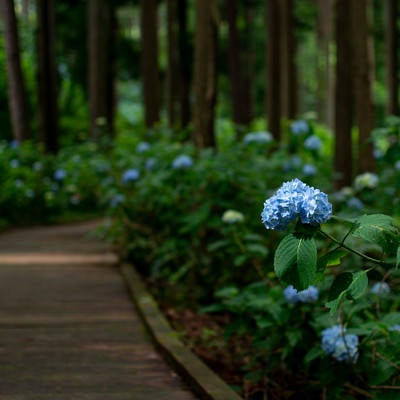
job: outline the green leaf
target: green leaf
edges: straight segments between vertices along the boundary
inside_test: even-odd
[[[371,215],[364,215],[356,220],[359,226],[352,232],[353,236],[361,238],[367,241],[378,245],[388,254],[395,254],[399,246],[399,238],[398,231],[393,224],[393,218],[383,214],[373,214]]]
[[[318,271],[322,271],[328,266],[332,266],[339,265],[341,262],[341,258],[348,254],[347,251],[339,249],[335,249],[328,252],[318,259]]]
[[[296,235],[290,234],[283,239],[279,244],[274,256],[274,266],[275,272],[279,279],[288,284],[292,284],[296,289],[301,290],[308,288],[314,281],[317,263],[317,250],[315,242],[309,235]]]
[[[396,270],[399,267],[400,263],[400,245],[397,249],[396,256]]]
[[[330,309],[330,314],[333,315],[337,312],[341,302],[346,298],[350,300],[354,300],[362,296],[368,286],[368,282],[367,271],[361,271],[353,273],[347,272],[341,274],[336,277],[331,287],[328,298],[330,300],[324,305]]]
[[[268,254],[268,249],[263,245],[255,243],[247,245],[247,250],[252,253],[256,254],[262,257],[266,257]]]

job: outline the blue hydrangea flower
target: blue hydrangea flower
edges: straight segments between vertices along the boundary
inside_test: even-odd
[[[377,295],[383,295],[388,294],[390,293],[390,289],[389,285],[385,282],[377,282],[371,287],[370,292],[371,293]]]
[[[399,160],[395,163],[394,168],[398,171],[400,171],[400,160]]]
[[[298,136],[305,134],[309,132],[309,126],[307,122],[303,120],[296,120],[298,121],[294,121],[290,126],[290,129],[293,135]]]
[[[302,171],[305,176],[314,176],[317,172],[317,171],[316,167],[311,164],[305,164]]]
[[[172,165],[172,167],[175,169],[183,169],[191,167],[193,165],[193,161],[191,157],[187,155],[183,154],[178,156],[173,160]]]
[[[60,181],[64,179],[65,179],[66,175],[66,171],[62,169],[59,169],[54,172],[54,179],[58,181]]]
[[[284,162],[282,167],[283,171],[287,172],[297,168],[301,166],[302,162],[301,158],[298,156],[294,156]]]
[[[299,302],[306,303],[312,303],[318,300],[319,292],[315,286],[311,285],[306,289],[299,292],[292,286],[294,285],[289,285],[284,291],[284,295],[287,302],[291,304],[295,304]]]
[[[149,170],[153,170],[157,165],[157,159],[153,157],[149,157],[151,158],[146,159],[145,164],[145,169],[151,171]]]
[[[111,208],[115,208],[119,206],[120,204],[124,203],[125,199],[125,196],[122,194],[117,194],[113,196],[110,201],[110,206]]]
[[[373,189],[377,187],[379,180],[377,175],[373,173],[369,172],[368,172],[361,174],[356,177],[354,185],[357,190],[368,189]]]
[[[19,147],[20,146],[20,142],[17,140],[13,140],[9,143],[9,147],[12,149],[15,149]]]
[[[262,144],[269,143],[273,141],[273,137],[271,133],[267,131],[261,131],[257,132],[252,132],[248,133],[244,136],[243,141],[246,144],[253,143],[257,143]]]
[[[150,149],[151,146],[150,145],[148,142],[139,142],[136,148],[136,152],[139,153],[143,153]]]
[[[358,346],[359,340],[357,336],[353,334],[345,334],[345,328],[339,325],[337,325],[326,329],[322,331],[321,345],[326,354],[330,355],[338,361],[342,361],[349,362],[351,361],[356,362],[358,358]]]
[[[289,223],[299,218],[303,224],[308,224],[316,226],[326,221],[330,218],[332,211],[332,206],[328,201],[327,195],[319,190],[307,185],[296,178],[292,181],[286,182],[279,188],[275,195],[265,201],[263,210],[261,214],[262,221],[267,229],[278,230],[282,230],[286,229]]]
[[[135,181],[138,179],[140,174],[138,170],[136,169],[129,169],[125,171],[122,176],[122,181],[123,183],[127,183]]]
[[[398,324],[397,324],[390,326],[388,329],[389,331],[394,332],[399,332],[400,334],[400,325]]]
[[[10,167],[13,168],[18,168],[19,166],[19,161],[16,159],[12,159],[10,162]]]
[[[350,197],[352,198],[348,199],[347,204],[346,202],[347,207],[352,208],[358,210],[362,210],[364,206],[364,205],[362,201],[356,197]]]
[[[306,139],[304,143],[304,147],[309,150],[313,150],[317,151],[321,149],[322,145],[322,141],[316,135],[312,135]]]

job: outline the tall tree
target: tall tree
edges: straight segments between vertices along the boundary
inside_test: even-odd
[[[280,127],[281,117],[281,101],[280,78],[280,36],[279,23],[280,19],[279,6],[279,0],[266,0],[266,32],[267,36],[266,45],[266,76],[267,80],[266,85],[266,105],[268,128],[278,143],[281,137],[281,131]]]
[[[249,54],[252,49],[248,47],[247,38],[242,38],[246,40],[241,40],[240,33],[238,26],[238,17],[239,15],[238,0],[226,0],[226,5],[227,19],[229,31],[228,42],[228,52],[229,74],[231,93],[233,117],[234,122],[238,125],[248,125],[251,121],[251,92],[250,85]],[[247,15],[242,19],[246,22],[245,31],[247,37],[249,30]],[[246,13],[251,8],[251,4],[246,6]]]
[[[170,126],[174,126],[177,120],[179,109],[179,92],[177,89],[178,85],[179,63],[178,32],[177,15],[177,2],[174,0],[167,0],[167,40],[168,54],[167,77],[167,113]]]
[[[187,0],[178,0],[178,38],[179,50],[178,54],[179,60],[179,77],[180,75],[179,84],[180,108],[180,113],[181,127],[184,128],[189,124],[191,116],[189,95],[190,93],[191,67],[192,53],[190,49],[188,36],[189,36],[187,24]]]
[[[216,0],[196,0],[195,4],[196,18],[195,47],[194,78],[194,90],[195,94],[194,115],[194,142],[198,148],[213,147],[216,145],[214,127],[216,98],[217,94],[216,79],[216,60],[217,38],[217,29],[218,13]]]
[[[353,19],[352,27],[353,57],[353,73],[355,114],[359,132],[358,143],[358,172],[374,171],[375,167],[375,162],[373,154],[373,144],[371,138],[371,133],[375,124],[375,107],[373,102],[372,87],[373,76],[372,67],[372,46],[369,46],[369,39],[368,0],[350,0],[352,8],[351,15]]]
[[[349,67],[352,62],[352,48],[350,38],[352,33],[351,28],[351,8],[348,0],[336,0],[335,9],[335,32],[337,53],[336,56],[336,80],[335,103],[335,138],[334,161],[334,183],[336,188],[340,188],[346,186],[351,186],[352,180],[352,142],[351,138],[353,107],[352,71]]]
[[[385,5],[385,16],[386,38],[386,49],[387,81],[388,98],[387,105],[387,114],[399,115],[400,111],[399,106],[399,98],[398,94],[399,86],[399,76],[398,46],[399,42],[398,37],[399,32],[397,27],[398,9],[398,4],[397,0],[386,0]]]
[[[297,111],[297,98],[296,83],[297,79],[295,59],[295,54],[296,46],[294,34],[293,8],[294,10],[293,0],[280,0],[279,2],[280,12],[279,10],[280,18],[280,29],[279,29],[281,37],[280,42],[281,47],[280,52],[280,60],[281,64],[280,68],[281,88],[281,111],[283,116],[289,119],[294,119]]]
[[[29,122],[27,98],[21,64],[18,30],[13,0],[1,0],[0,3],[4,29],[4,40],[6,52],[8,83],[9,103],[14,139],[18,141],[22,141],[29,138]]]
[[[88,62],[89,98],[90,130],[92,138],[96,138],[105,131],[112,132],[113,122],[113,81],[114,61],[112,56],[113,38],[113,17],[114,7],[109,0],[89,0],[88,5],[88,40],[89,58]]]
[[[158,38],[157,7],[157,0],[140,0],[141,10],[141,64],[144,106],[145,112],[145,122],[147,127],[151,127],[159,121],[160,105],[160,80],[158,64]]]
[[[332,16],[333,12],[333,0],[317,0],[317,7],[318,11],[317,22],[317,49],[318,53],[317,76],[317,112],[319,120],[329,126],[333,128],[333,114],[334,106],[332,103],[334,99],[334,72],[332,67],[332,63],[330,51],[330,47],[333,31],[333,20]]]
[[[38,28],[37,32],[38,60],[38,84],[39,100],[38,104],[39,110],[39,117],[41,137],[47,152],[57,152],[58,148],[58,118],[57,95],[57,74],[55,52],[55,31],[56,27],[55,20],[54,0],[37,0],[37,14]]]

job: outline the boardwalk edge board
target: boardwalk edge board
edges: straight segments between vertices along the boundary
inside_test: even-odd
[[[187,348],[180,341],[176,332],[172,329],[153,298],[147,291],[143,282],[133,266],[129,264],[122,264],[120,268],[123,276],[127,284],[134,303],[150,335],[156,346],[172,367],[190,386],[197,396],[205,400],[241,400],[241,397],[236,393],[219,377],[196,356]]]

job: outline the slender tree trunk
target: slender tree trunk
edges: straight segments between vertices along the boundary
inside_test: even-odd
[[[397,52],[399,43],[398,36],[397,20],[398,14],[398,4],[397,0],[386,0],[385,5],[386,48],[387,81],[388,94],[387,109],[387,114],[399,115],[400,111],[399,106],[399,98],[398,94],[399,86],[399,77],[398,75],[399,65]]]
[[[248,60],[248,56],[250,49],[245,49],[242,43],[237,25],[238,13],[238,0],[226,0],[227,17],[229,30],[228,43],[228,54],[229,74],[232,102],[233,120],[238,125],[245,126],[249,124],[251,119],[251,105],[249,83],[249,71],[245,69],[250,67],[244,62]],[[247,32],[249,28],[246,23]]]
[[[375,109],[372,96],[372,56],[369,52],[373,49],[369,44],[368,1],[369,0],[351,0],[352,10],[351,14],[353,18],[352,30],[354,65],[353,73],[354,81],[354,96],[355,112],[359,131],[358,144],[358,173],[375,170],[375,160],[373,154],[373,144],[371,138],[371,133],[375,124]]]
[[[266,105],[268,128],[278,143],[281,138],[281,132],[280,125],[281,119],[280,74],[280,55],[279,6],[279,0],[266,0],[266,32],[267,36],[266,57],[267,70],[266,95]]]
[[[37,34],[38,44],[38,78],[39,100],[39,117],[42,140],[44,144],[46,152],[56,153],[58,150],[58,117],[57,94],[57,72],[55,52],[56,25],[55,20],[54,0],[37,0],[38,36]]]
[[[147,127],[152,127],[159,121],[160,105],[160,80],[158,64],[158,34],[157,11],[157,0],[141,0],[141,56],[142,78],[143,91],[145,115],[145,123]]]
[[[190,65],[191,67],[192,53],[189,46],[187,23],[187,0],[178,0],[178,44],[179,49],[178,53],[179,63],[179,71],[180,79],[179,86],[180,108],[180,115],[181,127],[184,128],[190,123],[191,116],[190,107],[189,94],[190,90],[191,72]]]
[[[177,89],[179,80],[178,79],[179,68],[178,49],[177,43],[178,45],[177,4],[176,0],[167,0],[167,22],[168,56],[167,79],[167,112],[170,127],[176,125],[179,109],[179,93]]]
[[[29,138],[29,123],[27,98],[21,66],[20,52],[17,23],[13,0],[1,0],[0,2],[3,21],[4,39],[6,54],[9,102],[14,139],[18,141],[22,141]]]
[[[216,96],[216,57],[217,35],[217,4],[215,0],[196,0],[196,21],[195,44],[194,80],[195,96],[194,119],[194,142],[196,146],[200,148],[211,147],[216,147],[214,128]]]
[[[330,54],[330,44],[332,37],[332,24],[333,20],[332,15],[333,9],[332,0],[317,0],[318,11],[317,24],[317,38],[318,54],[317,77],[317,112],[319,120],[327,125],[332,127],[332,109],[334,108],[330,101],[334,96],[332,89],[333,87]]]
[[[89,61],[88,65],[89,87],[90,134],[92,138],[97,138],[105,132],[109,133],[113,124],[110,118],[112,118],[112,112],[110,112],[110,105],[112,102],[110,85],[112,81],[112,74],[113,62],[110,51],[112,34],[111,28],[112,22],[112,11],[109,0],[89,0],[88,7],[88,24],[89,28],[88,33]]]
[[[281,59],[281,65],[280,69],[281,73],[281,108],[282,116],[288,119],[294,119],[296,115],[297,104],[296,81],[295,50],[295,43],[293,31],[293,0],[279,0],[280,12],[280,30],[281,37],[280,41],[281,49],[280,53]]]
[[[352,182],[352,143],[351,138],[353,107],[352,72],[350,67],[352,64],[352,47],[349,39],[351,36],[351,18],[350,14],[351,8],[348,0],[336,0],[335,30],[337,51],[336,72],[335,114],[335,135],[334,168],[334,183],[336,188],[340,188],[346,186],[351,186]]]

